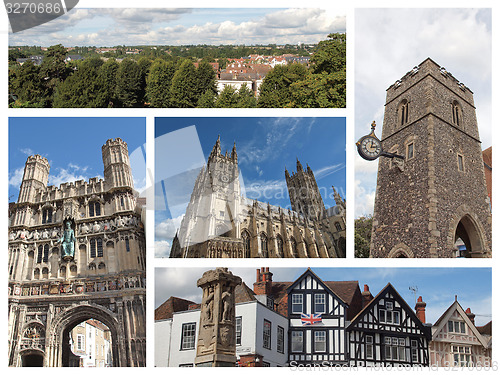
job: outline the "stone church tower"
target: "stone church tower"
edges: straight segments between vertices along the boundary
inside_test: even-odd
[[[30,366],[58,367],[77,366],[79,359],[70,349],[70,333],[75,326],[89,319],[99,320],[109,328],[113,366],[145,366],[146,331],[145,322],[145,274],[146,266],[144,226],[141,219],[142,209],[134,190],[127,145],[122,139],[109,139],[102,148],[105,178],[64,183],[59,186],[47,186],[50,166],[46,158],[39,155],[29,156],[26,162],[18,200],[9,206],[8,270],[9,274],[8,353],[8,364],[13,367]]]
[[[310,220],[320,220],[326,217],[326,212],[324,204],[312,170],[308,164],[305,172],[299,160],[297,160],[297,171],[290,176],[289,172],[285,168],[285,176],[290,198],[292,209],[308,218]]]
[[[378,174],[370,252],[372,257],[457,257],[457,245],[464,243],[466,251],[461,254],[467,257],[491,257],[491,210],[486,187],[478,128],[472,91],[429,58],[420,64],[387,89],[387,94],[381,142],[383,150],[404,156],[404,161],[383,157],[379,158]]]

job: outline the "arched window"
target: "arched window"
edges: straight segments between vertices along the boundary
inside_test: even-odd
[[[244,230],[241,235],[242,241],[243,239],[244,253],[244,257],[246,258],[250,258],[250,237],[249,233],[245,230]]]
[[[39,245],[38,248],[37,259],[37,263],[41,263],[43,258],[43,245]]]
[[[101,214],[101,207],[100,202],[95,201],[89,203],[89,217],[100,216]]]
[[[51,223],[52,223],[53,211],[53,209],[51,208],[44,208],[42,211],[42,224]]]
[[[298,256],[297,247],[297,243],[296,241],[292,236],[290,240],[291,245],[291,249],[293,257],[297,258]]]
[[[460,105],[457,101],[453,101],[452,106],[451,104],[452,110],[452,123],[458,126],[460,126],[462,122],[462,110]]]
[[[90,241],[90,257],[92,258],[99,257],[103,257],[103,248],[102,239],[100,238],[92,238]]]
[[[335,224],[336,230],[340,232],[341,230],[342,232],[342,228],[340,223],[339,222],[335,222]]]
[[[129,237],[125,238],[126,251],[129,252],[130,252],[130,243],[128,238]]]
[[[401,101],[398,107],[398,121],[400,126],[405,125],[407,122],[408,124],[408,101],[405,99]]]
[[[283,242],[283,240],[281,236],[279,235],[278,234],[276,239],[277,243],[277,250],[278,254],[280,257],[284,257]]]
[[[261,249],[261,253],[263,257],[267,258],[269,257],[268,250],[268,245],[267,236],[263,233],[260,234]]]
[[[43,255],[43,262],[48,262],[49,252],[49,244],[45,244],[44,246]]]

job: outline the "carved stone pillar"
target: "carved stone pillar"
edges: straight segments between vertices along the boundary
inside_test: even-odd
[[[241,283],[241,278],[232,274],[227,268],[217,268],[214,270],[210,270],[204,273],[202,277],[197,282],[197,286],[203,288],[198,341],[195,362],[195,366],[206,367],[225,367],[236,366],[235,319],[235,287]]]

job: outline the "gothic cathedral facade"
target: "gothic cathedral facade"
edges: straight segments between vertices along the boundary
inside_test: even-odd
[[[50,167],[47,159],[39,155],[29,156],[26,162],[18,200],[9,206],[9,294],[8,333],[9,337],[8,366],[34,366],[55,367],[76,365],[79,359],[70,351],[70,332],[77,325],[89,319],[99,320],[110,329],[113,366],[145,366],[146,278],[145,236],[141,208],[134,187],[127,145],[122,139],[109,139],[102,147],[102,157],[104,165],[104,179],[94,178],[47,187]]]
[[[241,192],[236,144],[230,153],[221,153],[220,136],[208,157],[206,166],[202,168],[196,180],[192,194],[179,230],[173,240],[170,257],[243,258],[330,258],[345,257],[345,200],[334,190],[336,205],[326,210],[311,167],[304,168],[297,159],[297,171],[290,173],[285,169],[285,176],[291,203],[292,210],[286,209],[243,197]]]
[[[491,206],[488,198],[476,115],[472,91],[443,68],[428,58],[387,89],[384,119],[381,142],[383,150],[404,156],[404,161],[383,157],[379,159],[377,183],[370,251],[370,257],[455,257],[459,246],[465,247],[465,257],[491,257]]]

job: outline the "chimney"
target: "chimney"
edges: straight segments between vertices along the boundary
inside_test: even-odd
[[[426,303],[422,301],[422,296],[419,296],[417,301],[415,307],[416,314],[420,321],[424,324],[426,323],[425,311],[426,307]]]
[[[254,284],[254,293],[258,295],[270,295],[272,286],[272,276],[273,274],[269,271],[269,267],[257,269],[256,276],[257,278]]]
[[[370,303],[370,301],[374,298],[369,290],[369,287],[366,283],[364,286],[364,290],[362,293],[362,308],[363,308]]]
[[[467,316],[470,320],[475,327],[475,314],[471,312],[471,309],[469,308],[468,307],[466,311],[465,311]]]

